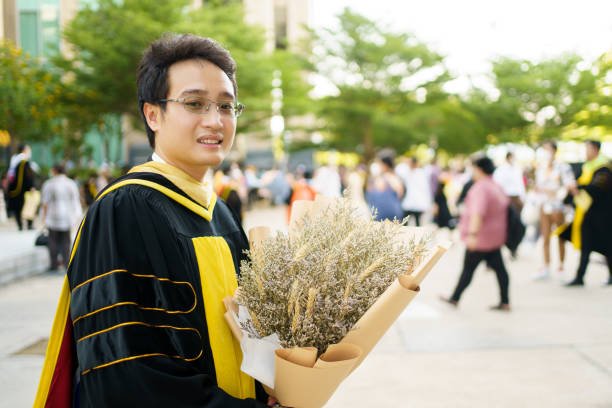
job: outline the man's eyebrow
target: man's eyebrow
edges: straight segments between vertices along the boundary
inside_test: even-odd
[[[190,94],[195,94],[208,95],[208,91],[199,89],[188,89],[182,92],[181,91],[181,95]]]
[[[208,96],[209,94],[210,93],[206,90],[198,89],[187,89],[180,94],[183,95],[197,95]],[[233,93],[226,91],[224,91],[219,94],[219,97],[233,99],[231,100],[235,99],[235,97]]]
[[[231,99],[235,99],[235,98],[234,94],[226,91],[224,91],[219,94],[220,97],[226,97]]]

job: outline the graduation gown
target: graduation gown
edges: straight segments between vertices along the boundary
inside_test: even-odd
[[[249,244],[242,229],[225,203],[214,196],[206,209],[161,174],[137,172],[124,176],[107,187],[87,212],[73,246],[70,264],[55,318],[34,407],[259,407],[253,379],[240,371],[241,357],[240,346],[231,334],[223,318],[223,297],[234,294],[240,261]],[[266,394],[259,394],[259,399],[264,400]]]
[[[576,205],[576,214],[573,222],[561,227],[559,231],[560,237],[572,242],[576,248],[585,250],[598,252],[606,256],[612,256],[612,163],[602,161],[588,172],[584,172],[579,179],[579,192],[575,199]]]
[[[17,165],[14,179],[9,183],[8,190],[7,209],[10,211],[16,212],[20,214],[24,205],[25,197],[25,192],[29,191],[34,185],[34,173],[27,160],[23,160]]]

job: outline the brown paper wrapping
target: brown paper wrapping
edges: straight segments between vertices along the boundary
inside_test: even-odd
[[[327,402],[339,385],[349,374],[362,353],[359,347],[347,343],[343,344],[330,345],[327,352],[320,356],[313,365],[301,365],[294,362],[291,358],[296,349],[276,349],[275,366],[275,390],[270,390],[282,405],[299,408],[321,407]],[[316,348],[314,354],[316,358]]]
[[[348,375],[360,359],[362,352],[358,346],[344,342],[340,344],[333,344],[329,346],[326,352],[317,359],[317,349],[313,347],[282,348],[275,351],[275,381],[273,390],[265,387],[266,392],[276,398],[282,405],[297,408],[314,408],[321,407],[327,402],[339,385]],[[243,336],[237,323],[233,311],[235,304],[229,296],[223,300],[227,311],[224,316],[233,334],[240,340]]]
[[[274,396],[282,405],[299,408],[314,408],[323,406],[329,399],[342,381],[359,365],[419,291],[419,285],[450,245],[446,243],[436,247],[429,255],[427,259],[420,264],[412,275],[400,275],[359,320],[351,331],[337,344],[330,345],[324,354],[316,359],[317,349],[307,347],[275,350],[275,390],[265,389],[269,394]],[[290,223],[290,234],[299,234],[301,227],[300,219],[307,214],[313,215],[324,210],[333,203],[333,199],[317,196],[314,202],[295,202]],[[270,229],[259,228],[249,232],[251,246],[270,236]],[[233,302],[225,302],[227,310],[226,317],[233,333],[238,327],[231,311]],[[420,229],[419,234],[424,234]]]

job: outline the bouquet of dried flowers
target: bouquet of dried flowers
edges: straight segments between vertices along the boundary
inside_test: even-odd
[[[240,341],[243,357],[241,369],[263,383],[270,395],[274,395],[283,405],[298,407],[322,407],[346,376],[357,367],[416,294],[422,281],[448,247],[440,244],[433,251],[428,248],[429,238],[403,226],[401,222],[379,222],[358,216],[359,210],[346,199],[329,200],[318,197],[314,202],[294,202],[289,233],[270,236],[269,229],[259,227],[250,231],[251,248],[248,261],[242,263],[238,289],[233,298],[223,299],[227,310],[225,317],[231,330]]]
[[[249,260],[242,262],[240,270],[238,303],[247,307],[252,321],[242,327],[251,335],[260,338],[276,333],[283,347],[316,347],[321,355],[329,345],[340,342],[359,319],[400,274],[411,274],[426,254],[428,237],[399,239],[404,233],[401,221],[389,222],[377,222],[355,216],[356,209],[348,199],[340,199],[331,203],[325,210],[313,215],[307,215],[299,220],[299,234],[286,235],[281,233],[255,244],[249,252]]]

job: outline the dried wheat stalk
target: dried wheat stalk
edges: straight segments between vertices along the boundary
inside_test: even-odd
[[[243,328],[257,338],[277,333],[284,347],[303,346],[315,346],[322,354],[328,345],[339,342],[365,312],[399,275],[412,273],[425,254],[429,237],[407,241],[398,240],[403,222],[379,222],[355,217],[355,210],[347,199],[341,199],[329,208],[313,218],[304,217],[301,232],[291,241],[287,235],[280,233],[262,242],[248,252],[250,261],[242,261],[239,281],[240,291],[239,302],[248,308],[253,318],[253,326]]]

